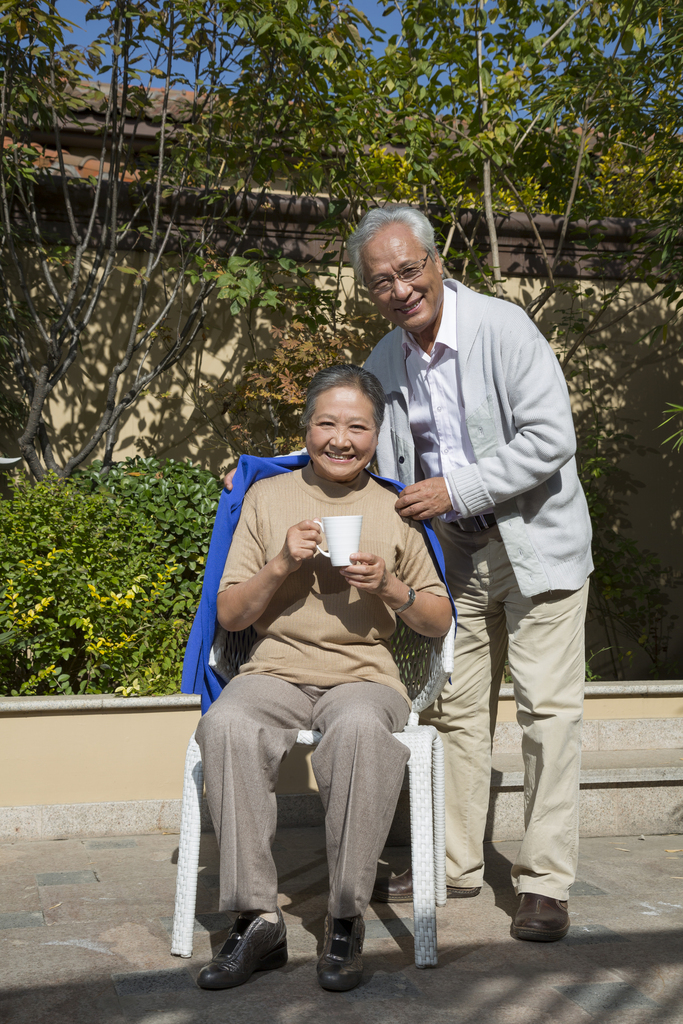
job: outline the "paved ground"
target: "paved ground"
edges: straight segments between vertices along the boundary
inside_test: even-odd
[[[516,843],[487,844],[487,884],[477,900],[452,901],[438,913],[440,962],[437,969],[417,970],[412,960],[411,906],[394,909],[376,904],[369,909],[364,986],[346,995],[323,992],[316,983],[315,964],[321,941],[326,898],[324,843],[322,829],[289,829],[279,831],[275,851],[280,873],[282,906],[289,929],[290,964],[280,971],[254,976],[248,984],[232,992],[204,993],[193,982],[200,968],[224,939],[227,919],[217,913],[217,857],[214,836],[203,836],[195,949],[191,961],[169,956],[169,931],[173,905],[177,836],[169,834],[79,841],[24,842],[0,845],[0,1020],[5,1024],[184,1024],[319,1024],[427,1024],[577,1024],[596,1021],[624,1024],[683,1022],[683,836],[583,840],[579,880],[569,903],[574,927],[561,943],[543,944],[514,941],[508,934],[514,903],[509,884],[509,865]],[[384,851],[393,868],[400,871],[407,863],[406,849]]]

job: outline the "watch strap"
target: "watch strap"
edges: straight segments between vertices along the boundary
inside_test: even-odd
[[[395,614],[399,614],[405,611],[412,605],[415,600],[416,596],[414,589],[410,586],[408,596],[408,600],[402,605],[398,608],[394,610]]]

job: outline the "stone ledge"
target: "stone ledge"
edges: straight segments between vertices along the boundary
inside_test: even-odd
[[[127,697],[109,695],[64,695],[60,696],[0,697],[0,715],[10,712],[29,713],[43,713],[53,711],[100,711],[105,710],[128,711],[153,708],[198,708],[201,704],[201,696],[196,694],[176,694],[167,696]],[[611,697],[683,696],[683,680],[654,682],[636,680],[623,682],[586,684],[585,693],[586,698]],[[502,686],[499,694],[500,700],[514,700],[514,691],[512,686]]]
[[[648,768],[594,769],[582,770],[580,783],[582,787],[587,785],[638,784],[653,784],[665,782],[673,782],[683,784],[683,768],[664,768],[652,767]],[[522,789],[524,784],[524,771],[513,771],[501,772],[493,769],[491,775],[491,785],[493,789]]]
[[[611,696],[616,697],[679,696],[683,696],[683,680],[675,680],[656,682],[637,680],[631,681],[590,683],[585,685],[585,694],[586,698]],[[499,699],[514,700],[514,690],[512,686],[502,686],[499,693]]]
[[[661,755],[671,759],[671,763],[677,763],[677,756],[671,752],[683,747],[683,717],[651,718],[639,717],[591,719],[584,718],[582,734],[583,767],[589,764],[588,759],[598,755],[605,756],[625,752],[629,752],[640,757],[648,757],[647,752],[656,750],[670,752]],[[499,722],[496,727],[493,750],[495,765],[501,757],[521,754],[522,730],[516,721]]]
[[[73,804],[0,807],[0,841],[25,840],[37,841],[70,838],[93,838],[97,837],[180,832],[181,810],[182,800],[148,800]],[[277,794],[279,827],[316,827],[324,824],[324,813],[320,797],[315,794]],[[207,805],[203,799],[201,814],[202,832],[214,831]]]
[[[0,842],[27,840],[40,841],[69,838],[75,839],[179,832],[181,800],[170,800],[0,808]],[[580,795],[580,836],[625,836],[679,833],[683,830],[683,780],[665,781],[642,781],[631,783],[587,783],[582,780]],[[486,838],[500,840],[521,840],[524,829],[523,790],[519,787],[494,786],[491,791]],[[323,824],[323,807],[317,794],[278,794],[278,818],[280,827],[311,827]],[[400,795],[387,846],[402,846],[410,842],[410,825],[408,792]],[[202,809],[202,832],[212,831],[205,803]]]
[[[683,747],[663,749],[583,751],[580,786],[611,785],[655,785],[661,783],[678,783],[683,785]],[[493,755],[491,783],[493,789],[522,789],[524,782],[523,758],[520,753],[508,754]]]
[[[579,832],[581,837],[611,836],[615,837],[664,834],[680,834],[683,830],[683,781],[660,782],[613,783],[582,784],[579,796]],[[524,794],[521,788],[492,788],[485,836],[490,840],[522,840],[524,832]]]
[[[73,695],[53,696],[7,697],[0,698],[0,714],[9,712],[38,713],[57,711],[99,711],[103,710],[134,711],[144,708],[199,708],[201,704],[201,695],[189,694],[174,694],[165,696],[127,697],[108,695]]]

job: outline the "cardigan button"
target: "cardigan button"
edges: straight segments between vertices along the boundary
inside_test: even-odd
[[[405,460],[403,456],[399,456],[398,460],[399,464],[403,464]]]

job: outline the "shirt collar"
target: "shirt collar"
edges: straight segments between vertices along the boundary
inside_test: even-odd
[[[434,348],[440,345],[457,352],[456,317],[456,290],[444,286],[443,306],[442,317]],[[411,333],[402,328],[402,346],[405,360],[414,352],[423,357],[428,358]]]

